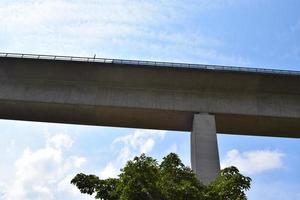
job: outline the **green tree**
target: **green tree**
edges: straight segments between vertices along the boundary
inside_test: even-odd
[[[192,200],[197,200],[202,198],[202,192],[204,187],[199,181],[196,176],[190,168],[185,166],[179,158],[175,153],[171,153],[164,158],[159,167],[160,171],[159,181],[157,183],[162,194],[164,200],[183,200],[187,199]]]
[[[75,185],[83,193],[91,195],[96,194],[95,199],[112,200],[170,200],[246,200],[245,191],[250,188],[251,179],[240,174],[237,168],[231,167],[221,170],[219,177],[208,186],[203,185],[196,177],[196,176],[190,168],[185,166],[176,154],[172,153],[167,155],[160,164],[154,159],[143,154],[139,157],[135,157],[132,161],[128,161],[124,168],[122,169],[118,179],[113,179],[111,178],[103,180],[94,175],[77,174],[72,180],[71,183]]]
[[[125,167],[120,171],[122,172],[119,176],[119,180],[118,191],[120,191],[120,200],[135,200],[146,199],[153,200],[161,198],[160,192],[157,185],[159,170],[158,165],[156,160],[150,157],[146,157],[143,153],[140,157],[135,157],[132,161],[128,161]]]
[[[236,167],[232,166],[222,170],[218,178],[213,182],[206,188],[206,194],[208,199],[221,200],[246,200],[247,198],[245,192],[245,191],[250,189],[251,178],[250,177],[246,177],[239,173],[239,171]]]
[[[97,176],[93,175],[87,175],[80,173],[75,176],[71,181],[71,183],[77,186],[81,193],[92,195],[92,194],[96,193],[95,199],[112,200],[119,200],[120,193],[119,195],[117,188],[119,184],[119,179],[115,179],[111,178],[103,180],[99,179]]]

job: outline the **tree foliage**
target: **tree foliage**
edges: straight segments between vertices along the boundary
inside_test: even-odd
[[[232,166],[222,170],[218,178],[207,187],[207,192],[206,192],[208,199],[212,199],[219,200],[245,200],[247,199],[246,195],[244,191],[249,190],[250,188],[251,178],[243,176],[236,167]]]
[[[110,200],[190,200],[246,200],[245,190],[250,189],[251,178],[242,175],[236,167],[231,167],[221,170],[219,177],[208,186],[203,185],[189,167],[186,167],[175,153],[171,153],[162,159],[164,160],[159,164],[155,159],[148,157],[144,154],[129,161],[121,171],[120,177],[115,179],[111,178],[103,180],[94,175],[77,174],[72,180],[71,183],[78,187],[81,193],[92,195],[95,194],[95,199]]]

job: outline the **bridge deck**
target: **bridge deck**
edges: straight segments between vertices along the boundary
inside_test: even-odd
[[[276,136],[289,137],[300,137],[300,72],[280,70],[232,67],[208,65],[127,60],[43,55],[0,53],[0,118],[9,119],[96,125],[190,131],[192,127],[193,116],[197,113],[209,113],[215,115],[217,131],[221,133]]]

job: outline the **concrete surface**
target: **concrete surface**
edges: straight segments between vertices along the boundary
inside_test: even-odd
[[[191,160],[192,168],[195,172],[200,180],[205,184],[207,184],[214,180],[218,175],[220,170],[220,166],[218,149],[216,128],[215,117],[209,114],[195,114],[193,121],[193,128],[191,134]]]

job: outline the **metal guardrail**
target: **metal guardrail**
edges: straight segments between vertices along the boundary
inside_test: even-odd
[[[300,76],[300,71],[282,70],[271,69],[255,68],[238,67],[230,66],[211,65],[199,64],[177,63],[167,62],[145,61],[137,60],[115,59],[91,57],[69,56],[51,55],[25,54],[17,53],[6,53],[0,52],[0,57],[20,58],[29,59],[33,59],[56,60],[71,61],[88,62],[105,63],[131,65],[141,65],[145,66],[145,65],[161,67],[185,68],[202,69],[206,70],[221,71],[229,71],[244,72],[257,73],[270,74],[289,75],[293,75]]]

